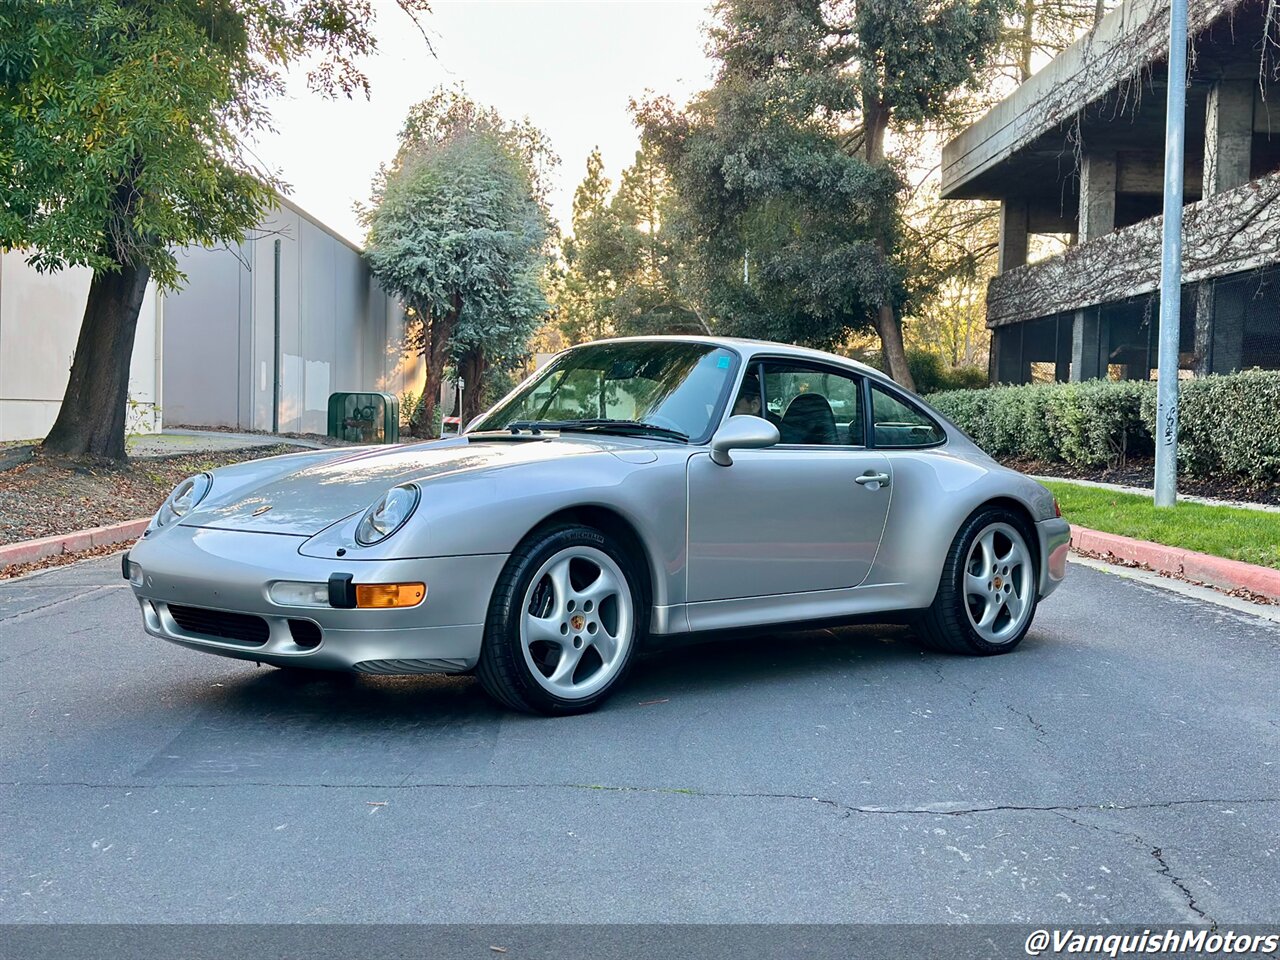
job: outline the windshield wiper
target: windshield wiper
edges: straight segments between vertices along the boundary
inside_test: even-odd
[[[605,433],[616,433],[622,435],[648,435],[685,442],[689,442],[689,436],[678,430],[643,421],[607,419],[576,419],[572,420],[524,420],[511,422],[506,427],[514,433],[525,430],[536,433],[543,430],[568,431],[595,431]]]

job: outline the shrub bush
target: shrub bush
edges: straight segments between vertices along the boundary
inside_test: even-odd
[[[1153,450],[1156,398],[1154,382],[1098,380],[1071,384],[1039,384],[952,391],[932,395],[930,402],[993,456],[1064,462],[1077,467],[1120,466],[1128,456],[1149,455]],[[1179,423],[1180,469],[1190,476],[1213,477],[1257,486],[1280,481],[1280,371],[1256,371],[1208,377],[1180,382]]]
[[[1179,464],[1190,475],[1201,476],[1227,475],[1255,486],[1280,482],[1280,371],[1251,370],[1231,375],[1210,376],[1180,383],[1179,399]],[[1155,422],[1155,395],[1153,389],[1144,400],[1142,418],[1153,432]]]

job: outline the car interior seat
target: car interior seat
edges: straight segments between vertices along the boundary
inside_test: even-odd
[[[813,393],[805,393],[797,396],[788,404],[780,426],[781,442],[785,444],[832,445],[839,443],[834,413],[825,396]]]

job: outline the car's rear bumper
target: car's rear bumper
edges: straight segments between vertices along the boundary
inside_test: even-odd
[[[178,526],[141,540],[130,552],[128,560],[142,568],[134,586],[147,632],[183,646],[224,656],[285,666],[387,673],[461,672],[473,668],[479,656],[488,602],[506,556],[490,555],[372,561],[303,557],[298,552],[302,537]],[[334,573],[351,573],[354,583],[425,582],[427,597],[416,607],[397,609],[345,609],[328,606],[283,605],[270,599],[270,585],[281,580],[325,584]],[[314,629],[297,622],[319,626],[318,643]]]
[[[1042,599],[1052,593],[1065,578],[1067,558],[1070,544],[1070,527],[1067,521],[1061,518],[1054,518],[1036,523],[1040,554],[1040,574],[1039,595]]]

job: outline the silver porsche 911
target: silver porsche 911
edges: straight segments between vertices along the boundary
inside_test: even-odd
[[[308,452],[239,464],[191,477],[175,489],[123,563],[149,633],[192,649],[275,665],[392,674],[475,672],[490,695],[517,710],[563,715],[595,707],[622,683],[637,652],[654,636],[819,621],[907,619],[927,645],[980,656],[1008,652],[1023,640],[1037,606],[1064,578],[1070,530],[1045,487],[994,462],[945,418],[871,368],[825,353],[772,343],[685,337],[605,340],[564,351],[455,438],[387,447]]]

